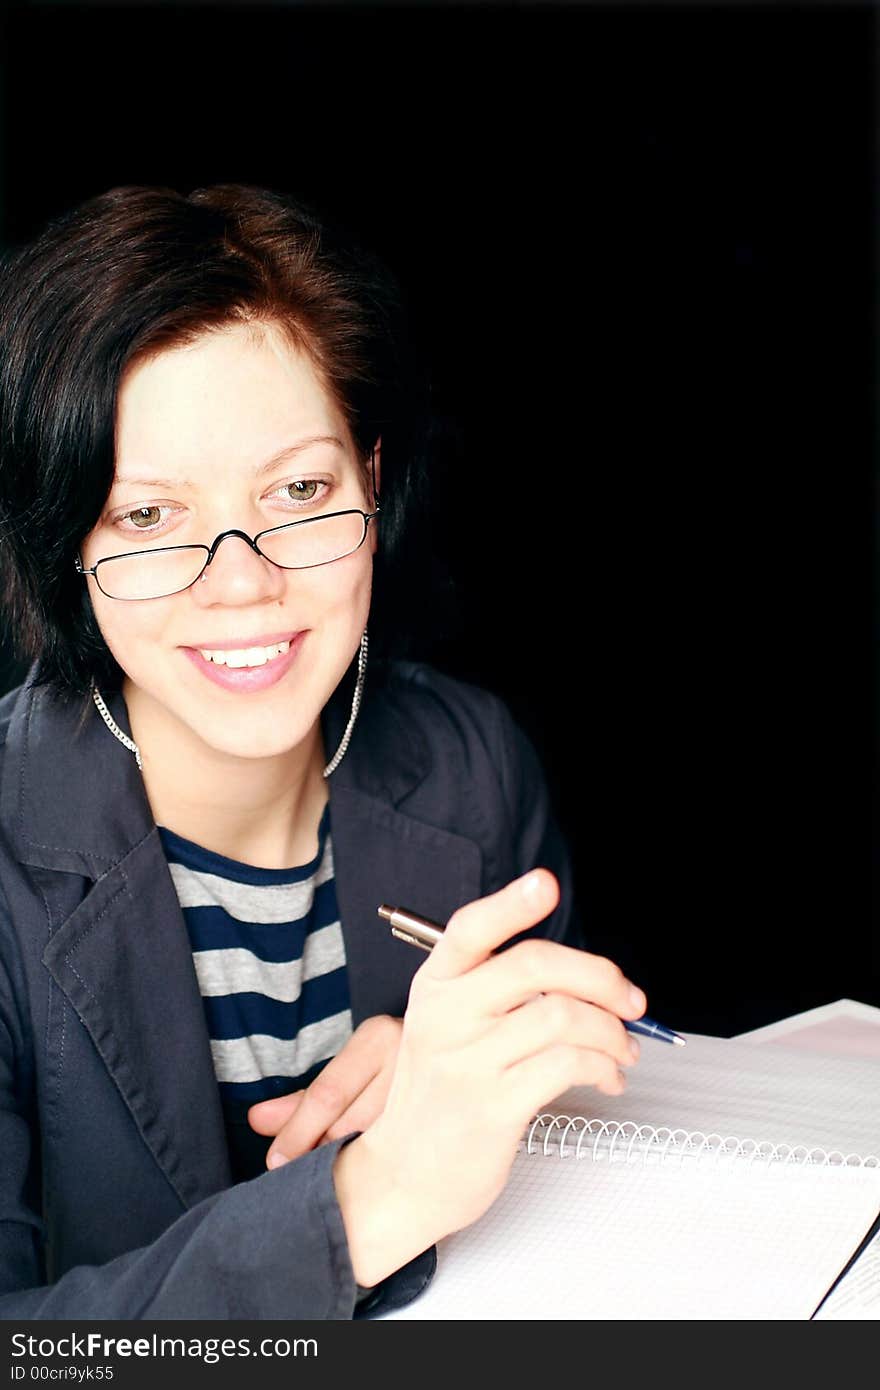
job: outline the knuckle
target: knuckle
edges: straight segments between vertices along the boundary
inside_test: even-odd
[[[564,1043],[557,1046],[556,1052],[560,1073],[564,1080],[564,1088],[575,1083],[582,1072],[583,1060],[583,1055],[580,1049],[573,1044]]]
[[[343,1101],[343,1095],[341,1087],[330,1078],[321,1075],[314,1080],[308,1090],[309,1100],[322,1111],[331,1112],[338,1111]]]
[[[550,993],[542,996],[539,1005],[543,1016],[545,1027],[554,1035],[564,1034],[569,1026],[570,1016],[570,1007],[564,996]]]
[[[593,1082],[599,1090],[608,1095],[620,1094],[625,1085],[623,1074],[614,1059],[605,1054],[597,1054],[595,1060]]]
[[[632,1034],[620,1023],[615,1029],[615,1038],[616,1046],[614,1052],[619,1061],[624,1061],[628,1064],[634,1060],[631,1045],[634,1039]]]
[[[349,1134],[361,1128],[354,1118],[342,1116],[331,1124],[328,1128],[323,1138],[323,1142],[329,1142],[346,1137]]]
[[[402,1022],[400,1019],[387,1014],[384,1014],[377,1017],[377,1029],[380,1037],[383,1042],[391,1043],[399,1039],[402,1028]]]
[[[416,972],[411,979],[408,996],[406,1015],[408,1019],[412,1017],[411,1010],[421,1007],[425,999],[431,995],[432,983],[422,966]]]
[[[606,1082],[614,1082],[615,1084],[619,1082],[620,1075],[618,1066],[614,1058],[610,1057],[606,1054],[601,1054],[599,1061],[599,1068],[602,1080]]]
[[[545,956],[544,943],[536,939],[531,939],[519,944],[515,949],[518,967],[528,982],[537,983],[542,977],[544,966]]]
[[[607,957],[600,956],[595,958],[596,965],[601,983],[611,992],[616,991],[624,983],[624,974],[618,965]]]
[[[478,902],[464,904],[455,910],[447,920],[446,931],[452,931],[453,935],[467,928],[471,920],[479,910]]]
[[[395,1035],[399,1025],[399,1021],[394,1019],[388,1014],[381,1014],[370,1017],[362,1023],[357,1031],[361,1033],[364,1038],[371,1043],[381,1043],[391,1039]]]

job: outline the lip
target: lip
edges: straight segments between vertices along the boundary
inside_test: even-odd
[[[185,650],[246,650],[256,647],[267,647],[287,641],[292,641],[300,634],[294,631],[286,631],[230,640],[218,640],[194,643],[188,644]]]
[[[196,648],[182,647],[186,656],[205,678],[224,689],[239,693],[256,693],[275,685],[282,680],[297,657],[306,635],[305,630],[288,636],[282,635],[269,639],[251,640],[249,646],[271,646],[274,642],[291,641],[288,652],[263,665],[250,668],[231,668],[214,664],[205,660]],[[235,646],[229,643],[203,648],[207,650],[236,650]]]

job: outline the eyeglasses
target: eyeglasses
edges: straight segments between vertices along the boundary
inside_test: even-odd
[[[366,538],[368,526],[380,513],[376,476],[375,449],[370,455],[374,512],[352,509],[306,518],[268,529],[251,538],[241,530],[231,529],[220,533],[211,545],[183,545],[124,553],[102,558],[90,569],[84,568],[79,555],[75,560],[76,573],[93,576],[102,592],[109,598],[131,601],[171,596],[192,586],[204,573],[225,537],[238,536],[257,553],[281,568],[295,570],[321,566],[346,557],[360,548]]]
[[[171,596],[192,586],[206,570],[222,541],[229,536],[240,537],[258,554],[283,569],[296,570],[317,567],[344,558],[358,550],[365,540],[369,523],[379,514],[379,506],[371,513],[353,509],[303,519],[265,530],[252,539],[241,530],[231,529],[220,533],[211,545],[181,545],[124,553],[102,558],[90,569],[84,568],[78,556],[74,563],[80,575],[92,575],[103,593],[110,598],[129,601]]]

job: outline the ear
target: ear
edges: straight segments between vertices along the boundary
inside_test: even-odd
[[[381,435],[375,443],[373,454],[375,473],[375,481],[376,493],[381,497]],[[376,553],[378,541],[378,529],[375,521],[369,529],[370,533],[368,539],[372,555]],[[377,497],[373,496],[370,500],[370,509],[375,510],[377,503]]]
[[[373,452],[375,467],[375,480],[377,493],[381,496],[381,436],[379,436],[376,441]],[[374,496],[372,500],[372,506],[375,506],[377,500]]]

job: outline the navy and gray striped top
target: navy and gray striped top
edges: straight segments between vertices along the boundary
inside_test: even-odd
[[[234,1175],[237,1179],[264,1171],[265,1153],[271,1140],[254,1134],[247,1124],[247,1108],[256,1102],[304,1087],[352,1035],[352,1023],[344,947],[335,890],[328,803],[319,824],[317,855],[308,865],[272,871],[247,865],[207,850],[160,826],[159,833],[188,930],[227,1127]]]

